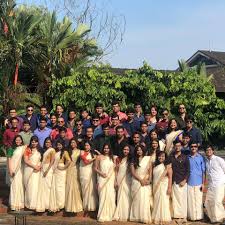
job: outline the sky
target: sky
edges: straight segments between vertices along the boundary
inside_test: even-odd
[[[144,60],[148,62],[154,69],[177,69],[177,60],[182,59],[186,60],[194,54],[198,50],[225,51],[225,0],[134,0],[95,0],[100,5],[105,7],[105,10],[116,16],[124,16],[126,21],[125,32],[123,38],[123,42],[109,55],[104,58],[104,61],[110,63],[113,67],[126,68],[137,68],[141,66]],[[33,3],[38,4],[41,0],[18,0],[17,3]]]

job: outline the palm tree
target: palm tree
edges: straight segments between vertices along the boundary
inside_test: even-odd
[[[42,38],[39,42],[42,54],[44,54],[44,59],[48,59],[40,63],[36,69],[39,82],[39,90],[42,94],[44,103],[46,101],[47,93],[52,80],[52,79],[56,78],[61,78],[70,74],[72,68],[76,69],[90,62],[92,56],[96,56],[102,53],[97,46],[95,39],[87,37],[90,31],[89,27],[84,24],[79,24],[77,28],[73,29],[71,21],[65,16],[62,22],[58,22],[56,16],[56,12],[51,13],[46,13],[40,25],[41,34]]]

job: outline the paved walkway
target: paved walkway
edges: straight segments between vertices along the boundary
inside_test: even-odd
[[[66,217],[55,215],[53,216],[28,216],[27,221],[27,225],[95,225],[102,224],[104,223],[98,223],[96,220],[88,218],[78,217]],[[13,225],[14,223],[14,217],[8,214],[0,214],[0,225]],[[125,222],[105,222],[104,224],[113,225],[134,225],[139,223]],[[186,225],[206,225],[210,223],[202,222],[187,222]],[[176,223],[174,222],[170,224],[176,225]],[[23,224],[21,220],[19,224]],[[181,224],[184,225],[186,224]]]

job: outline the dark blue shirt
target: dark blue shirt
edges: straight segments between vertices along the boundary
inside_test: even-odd
[[[191,130],[187,131],[189,130],[185,130],[184,134],[185,133],[188,133],[186,134],[190,135],[191,139],[191,142],[194,142],[200,144],[201,147],[202,143],[202,136],[200,130],[194,127],[192,127]]]
[[[123,127],[126,129],[130,137],[132,136],[134,132],[138,131],[140,128],[140,122],[139,122],[135,120],[131,121],[133,122],[126,121],[123,123]]]
[[[28,118],[27,114],[20,117],[24,120],[22,121],[29,121],[31,126],[31,131],[33,132],[37,127],[37,115],[35,114],[32,115],[30,119]]]
[[[51,128],[51,121],[49,117],[48,116],[47,114],[45,117],[47,120],[47,127],[50,128]],[[37,125],[39,128],[40,124],[40,120],[41,116],[39,113],[37,116]]]

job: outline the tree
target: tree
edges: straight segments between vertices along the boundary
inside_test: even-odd
[[[224,100],[218,98],[215,93],[215,88],[211,81],[212,77],[207,77],[196,68],[190,68],[183,71],[179,71],[171,73],[155,71],[146,62],[142,67],[135,71],[127,71],[123,76],[111,73],[109,67],[93,67],[82,72],[76,72],[68,76],[61,79],[55,79],[52,84],[49,95],[54,98],[54,104],[60,103],[66,106],[74,106],[79,109],[86,108],[93,111],[95,103],[100,101],[105,105],[106,109],[111,109],[111,103],[114,98],[121,101],[123,109],[134,104],[137,101],[141,103],[146,110],[149,110],[150,106],[154,104],[158,106],[159,110],[163,108],[168,108],[172,113],[176,117],[178,105],[182,103],[186,105],[188,113],[194,117],[196,124],[201,130],[206,140],[216,134],[217,136],[224,137],[225,133],[225,104]]]

